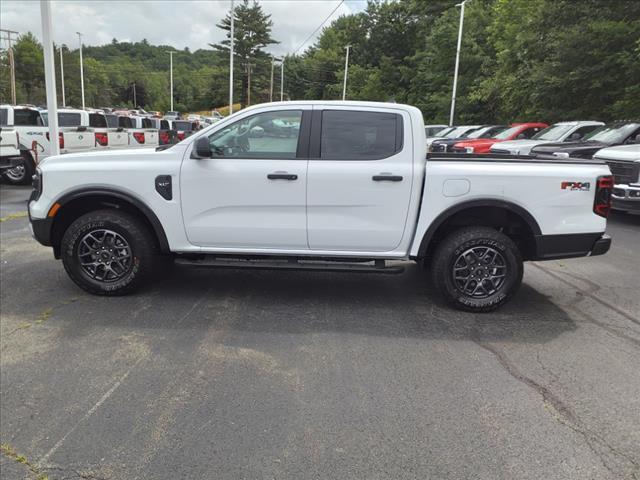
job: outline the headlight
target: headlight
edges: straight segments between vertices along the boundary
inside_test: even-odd
[[[474,153],[474,147],[465,147],[465,152],[468,153]]]
[[[32,183],[33,191],[31,195],[31,200],[38,200],[42,193],[43,189],[43,185],[42,172],[40,168],[36,168],[36,172],[32,178]]]

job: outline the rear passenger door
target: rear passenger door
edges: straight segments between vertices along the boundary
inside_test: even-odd
[[[314,111],[312,121],[312,134],[310,143],[307,185],[307,231],[309,248],[313,250],[376,252],[391,251],[398,247],[404,234],[410,200],[413,170],[412,136],[410,118],[406,112],[385,108],[351,109],[347,107],[333,107]]]

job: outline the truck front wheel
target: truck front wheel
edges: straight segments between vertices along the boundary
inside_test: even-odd
[[[515,243],[503,233],[488,227],[465,227],[450,233],[438,246],[432,262],[432,279],[435,286],[447,301],[459,309],[474,312],[486,312],[496,309],[508,301],[515,293],[521,284],[523,273],[523,262],[521,253]]]
[[[64,268],[71,279],[79,286],[90,293],[100,295],[122,295],[130,292],[142,284],[153,266],[154,254],[154,244],[148,229],[137,219],[128,213],[115,210],[99,210],[82,215],[70,225],[63,236],[61,244],[61,255]]]

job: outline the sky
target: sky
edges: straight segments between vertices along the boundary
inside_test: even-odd
[[[180,50],[186,47],[193,51],[202,48],[210,48],[207,43],[218,43],[224,38],[225,32],[215,26],[229,12],[230,0],[110,0],[52,0],[53,39],[56,44],[65,44],[74,49],[78,44],[77,30],[82,33],[84,45],[103,45],[115,38],[121,41],[139,41],[145,38],[152,44],[170,45]],[[277,57],[295,51],[341,1],[338,0],[259,0],[264,10],[273,20],[272,35],[280,44],[265,49]],[[0,0],[0,28],[25,33],[30,31],[41,40],[40,6],[39,0]],[[345,0],[327,22],[325,26],[338,17],[364,10],[367,0]],[[321,29],[304,46],[301,51],[311,46]]]

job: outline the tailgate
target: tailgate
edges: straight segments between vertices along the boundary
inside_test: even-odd
[[[159,135],[158,130],[152,129],[147,129],[144,131],[145,135],[145,145],[154,146],[158,146],[159,144]]]
[[[129,146],[129,136],[127,132],[123,130],[119,131],[115,129],[107,132],[108,138],[108,144],[109,148],[125,148]]]
[[[95,135],[93,131],[85,130],[87,131],[66,131],[64,130],[61,132],[64,140],[60,149],[61,153],[68,153],[86,151],[91,150],[95,148]]]

